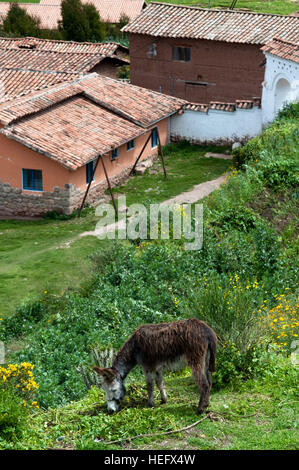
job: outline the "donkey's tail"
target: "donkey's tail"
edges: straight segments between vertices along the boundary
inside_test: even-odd
[[[210,354],[208,368],[210,372],[215,372],[216,370],[216,358],[217,342],[217,338],[215,334],[213,332],[213,335],[210,335],[209,342],[209,346],[208,346]]]

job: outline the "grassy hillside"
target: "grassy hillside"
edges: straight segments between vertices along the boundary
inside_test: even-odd
[[[238,0],[235,9],[246,9],[262,13],[282,14],[285,15],[290,14],[299,9],[299,2],[290,0]],[[214,8],[220,7],[221,8],[229,8],[232,3],[232,0],[159,0],[162,2],[167,3],[180,4],[184,4],[190,6],[197,6],[205,8],[209,7]],[[14,0],[14,3],[39,3],[39,0]],[[8,0],[0,0],[0,2],[6,1]]]
[[[290,0],[237,0],[237,2],[234,9],[240,9],[263,13],[277,14],[288,15],[298,10],[299,8],[299,2]],[[206,8],[210,7],[213,8],[229,8],[232,3],[232,0],[159,0],[164,3],[183,4],[189,6],[196,6]]]
[[[183,427],[197,420],[195,412],[198,393],[187,370],[167,374],[169,403],[151,410],[145,408],[146,390],[141,371],[137,369],[128,379],[128,394],[121,411],[113,416],[107,414],[103,392],[92,387],[87,396],[83,379],[76,369],[78,365],[92,365],[91,349],[118,348],[141,323],[168,321],[179,318],[197,317],[203,319],[215,329],[219,339],[217,362],[210,408],[211,416],[188,434],[155,437],[154,441],[143,438],[131,441],[129,447],[225,449],[295,449],[296,382],[298,378],[298,366],[290,358],[294,340],[298,339],[298,139],[299,105],[294,105],[285,111],[273,125],[234,154],[235,167],[225,185],[208,197],[204,207],[204,243],[201,251],[184,251],[184,240],[166,240],[114,243],[112,248],[92,255],[96,275],[89,277],[80,290],[59,295],[44,292],[40,298],[24,305],[13,318],[2,320],[0,333],[9,346],[17,342],[23,347],[8,359],[19,366],[8,366],[0,371],[4,387],[0,391],[0,404],[11,412],[0,416],[0,447],[5,448],[75,448],[79,449],[128,447],[123,440],[147,432],[162,432]],[[21,383],[20,403],[10,389]],[[32,417],[28,423],[28,407]]]

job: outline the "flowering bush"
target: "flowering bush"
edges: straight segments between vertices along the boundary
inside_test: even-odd
[[[9,364],[5,367],[0,367],[0,438],[7,440],[12,440],[15,438],[19,438],[28,419],[30,410],[39,408],[37,401],[33,400],[34,393],[38,388],[32,372],[34,367],[32,364],[23,362],[19,365],[15,364]]]
[[[263,314],[263,323],[268,326],[275,345],[279,348],[284,349],[290,352],[290,346],[292,341],[298,338],[299,317],[298,313],[299,305],[297,298],[297,302],[287,299],[285,293],[280,295],[274,295],[277,300],[277,305],[270,309],[267,309],[266,303],[262,304],[258,312]],[[287,287],[286,290],[290,290]]]
[[[37,402],[32,400],[34,393],[38,388],[38,386],[34,379],[33,372],[34,366],[29,363],[24,362],[19,365],[15,364],[9,364],[5,367],[0,367],[0,386],[3,391],[12,390],[20,396],[23,400],[23,406],[27,406],[37,408],[39,408]]]

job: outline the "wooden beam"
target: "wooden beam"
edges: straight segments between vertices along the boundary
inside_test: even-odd
[[[101,155],[99,155],[96,162],[95,166],[94,166],[92,174],[87,188],[82,202],[79,210],[78,217],[79,218],[80,218],[82,210],[84,206],[89,190],[92,182],[94,178],[95,173],[98,165],[99,160],[101,157]]]
[[[117,209],[113,193],[109,178],[107,173],[103,158],[102,154],[101,156],[101,160],[105,175],[108,185],[108,186],[110,193],[113,205],[115,212],[116,213],[117,213]]]
[[[160,154],[163,168],[164,176],[166,180],[167,178],[167,174],[165,164],[163,150],[161,142],[160,135],[158,127],[157,128],[157,132],[159,143],[159,150],[158,150]]]
[[[152,130],[147,139],[139,155],[134,164],[132,169],[131,170],[129,175],[130,175],[134,172],[139,160],[140,160],[141,157],[151,137],[153,133],[153,130]]]

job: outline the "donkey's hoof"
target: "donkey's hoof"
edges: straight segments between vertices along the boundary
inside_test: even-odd
[[[167,402],[167,398],[165,399],[161,399],[161,405],[168,403]]]
[[[147,407],[152,408],[154,408],[154,403],[148,402],[147,405]]]
[[[200,415],[204,413],[204,409],[200,408],[197,409],[197,414]]]

